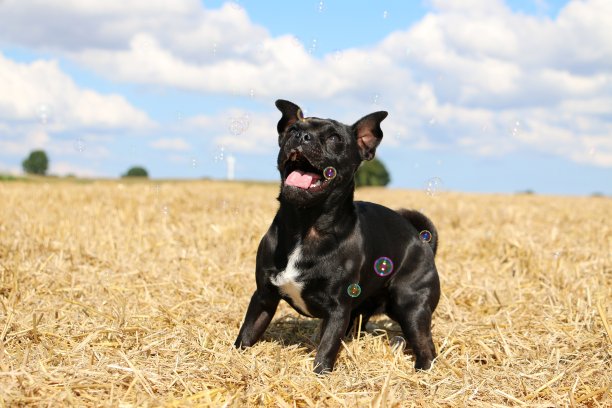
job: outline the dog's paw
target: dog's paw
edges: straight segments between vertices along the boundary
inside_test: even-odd
[[[323,363],[315,363],[314,369],[313,370],[316,374],[324,376],[332,372],[333,370],[333,365],[331,365]]]
[[[415,365],[415,370],[418,371],[427,371],[431,369],[433,360],[428,358],[424,359],[421,359],[417,358]]]

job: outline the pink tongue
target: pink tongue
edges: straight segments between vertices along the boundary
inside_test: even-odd
[[[289,175],[286,179],[285,183],[286,185],[298,187],[304,189],[308,189],[311,185],[315,183],[320,179],[319,175],[312,173],[304,173],[298,170],[296,170],[289,174]]]

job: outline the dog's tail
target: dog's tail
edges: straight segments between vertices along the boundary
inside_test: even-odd
[[[416,210],[411,210],[401,209],[397,211],[401,215],[406,219],[420,232],[425,231],[429,231],[431,234],[431,239],[429,242],[435,256],[437,250],[438,242],[438,233],[432,221],[428,217]]]

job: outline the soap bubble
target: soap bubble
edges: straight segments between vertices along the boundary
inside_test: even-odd
[[[42,103],[38,105],[36,112],[37,112],[37,116],[41,124],[45,125],[48,123],[50,116],[50,107],[46,104]]]
[[[336,169],[335,168],[330,166],[330,167],[325,168],[323,172],[324,177],[328,180],[334,179],[336,177],[337,173]]]
[[[198,162],[196,158],[194,157],[192,157],[191,160],[191,167],[195,169],[198,165]]]
[[[431,241],[432,237],[432,236],[431,232],[427,230],[424,230],[420,232],[419,236],[422,241],[427,243]]]
[[[433,177],[429,179],[428,179],[425,184],[425,190],[428,195],[433,196],[437,195],[441,190],[443,187],[443,182],[441,178],[437,177]]]
[[[318,42],[317,38],[313,38],[311,42],[311,44],[308,50],[308,53],[311,54],[315,53],[317,49],[318,43]]]
[[[393,263],[391,259],[387,257],[380,257],[375,261],[374,266],[374,270],[377,275],[382,276],[387,276],[393,272],[393,267],[394,267]]]
[[[361,288],[359,284],[355,283],[348,285],[347,291],[348,295],[354,298],[359,296],[361,293]]]
[[[326,8],[325,4],[323,0],[321,0],[318,2],[317,11],[320,13],[324,12]]]
[[[385,10],[383,13],[383,19],[387,19],[388,15],[388,11]]]
[[[520,121],[516,120],[512,125],[511,130],[511,135],[514,137],[518,136],[521,130],[521,125]]]
[[[302,42],[300,38],[296,36],[292,36],[291,39],[291,43],[296,47],[300,47],[302,46]]]
[[[84,140],[81,138],[77,138],[74,142],[74,147],[77,152],[81,153],[86,150],[84,149],[86,148]]]
[[[406,340],[401,336],[395,336],[390,340],[390,344],[392,352],[395,353],[403,353],[406,347]]]
[[[221,146],[217,146],[214,156],[214,159],[215,163],[218,162],[223,161],[225,158],[225,149],[223,145],[219,145]]]
[[[228,129],[232,135],[237,136],[245,132],[248,128],[250,124],[250,119],[248,115],[244,115],[241,117],[233,117],[229,118],[228,123]]]

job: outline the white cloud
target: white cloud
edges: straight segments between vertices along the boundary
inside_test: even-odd
[[[80,177],[96,177],[101,175],[100,172],[90,168],[80,166],[69,162],[63,161],[55,162],[50,160],[50,168],[48,172],[49,174],[61,176],[72,175]]]
[[[11,155],[25,156],[29,151],[33,150],[44,149],[47,145],[50,139],[49,135],[43,129],[37,129],[27,130],[22,128],[18,128],[11,132],[6,132],[0,131],[0,152]]]
[[[33,48],[51,49],[112,80],[220,94],[247,94],[251,88],[259,98],[296,98],[327,113],[323,116],[355,115],[348,123],[371,110],[387,109],[391,114],[382,127],[398,142],[422,149],[459,148],[477,154],[491,156],[527,148],[601,166],[612,166],[612,147],[608,142],[612,124],[604,106],[610,106],[612,91],[612,38],[609,34],[612,12],[612,2],[605,0],[570,1],[555,18],[513,12],[502,0],[431,0],[432,10],[413,26],[394,32],[374,47],[347,49],[318,59],[288,35],[273,37],[262,27],[252,23],[244,10],[226,5],[216,10],[205,9],[200,1],[173,2],[135,0],[127,3],[117,0],[104,2],[72,0],[55,4],[39,1],[5,3],[0,17],[1,41]],[[15,74],[20,68],[32,74],[35,86],[20,85],[21,99],[14,104],[0,98],[0,113],[25,121],[41,102],[48,104],[48,116],[79,125],[118,126],[130,122],[138,128],[151,122],[118,96],[91,95],[72,84],[71,104],[56,103],[57,92],[70,84],[53,61],[19,64],[0,59],[0,80],[3,75],[31,80],[26,73]],[[223,119],[232,112],[187,119],[188,126],[202,126],[210,139],[231,149],[249,152],[272,151],[276,147],[275,117],[252,118],[248,131],[232,135]],[[61,79],[47,94],[39,94],[42,76]],[[188,148],[185,144],[167,143],[180,151]],[[85,29],[88,36],[78,35]]]
[[[214,115],[199,115],[187,118],[184,122],[184,130],[191,133],[204,134],[218,148],[222,146],[226,151],[244,153],[259,154],[274,151],[277,147],[277,140],[276,125],[280,117],[280,113],[276,114],[276,108],[269,114],[254,114],[240,109],[230,109]]]
[[[185,151],[190,150],[191,146],[182,138],[161,138],[150,143],[150,146],[156,149],[164,150],[181,151]]]
[[[151,127],[153,123],[146,113],[134,107],[121,96],[116,94],[104,95],[92,90],[79,88],[69,76],[62,72],[55,60],[38,60],[31,63],[19,63],[5,57],[0,52],[0,81],[3,85],[0,94],[0,121],[5,120],[14,122],[49,125],[51,130],[59,131],[68,128],[119,128],[138,129]]]
[[[17,166],[4,164],[0,161],[0,174],[20,175],[22,172],[21,168]]]

